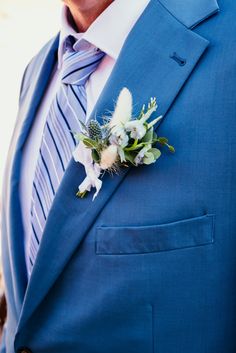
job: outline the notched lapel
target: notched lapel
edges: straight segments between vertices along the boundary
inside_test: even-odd
[[[176,19],[156,0],[152,0],[128,37],[111,76],[104,89],[92,115],[100,118],[108,110],[113,110],[114,101],[117,97],[121,89],[125,86],[130,89],[134,97],[135,109],[139,110],[144,102],[148,101],[150,97],[156,96],[159,106],[159,114],[166,115],[178,94],[209,44],[207,40],[189,30]],[[21,329],[41,302],[57,279],[79,245],[110,198],[115,192],[124,179],[129,169],[124,169],[119,176],[111,177],[107,175],[103,178],[104,184],[102,189],[96,200],[92,203],[92,194],[82,200],[76,198],[75,193],[79,184],[85,176],[83,168],[72,160],[65,174],[49,215],[42,241],[27,292],[19,328]],[[175,53],[186,60],[185,65],[181,65],[170,57]]]
[[[172,0],[159,0],[165,8],[182,23],[188,28],[193,28],[203,21],[207,19],[211,16],[215,14],[219,11],[219,7],[217,1],[218,0],[190,0],[186,1]]]

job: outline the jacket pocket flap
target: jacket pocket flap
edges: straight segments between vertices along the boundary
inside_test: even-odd
[[[96,250],[96,254],[113,255],[147,253],[165,251],[178,249],[198,246],[213,243],[214,239],[214,215],[207,214],[203,216],[179,221],[167,224],[155,225],[140,227],[97,227]]]

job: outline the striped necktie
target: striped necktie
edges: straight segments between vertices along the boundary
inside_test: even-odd
[[[52,103],[46,120],[33,183],[31,206],[31,233],[28,246],[27,262],[28,275],[30,276],[33,268],[49,212],[56,193],[69,162],[72,157],[72,153],[76,146],[76,142],[73,133],[80,131],[80,125],[79,121],[85,121],[87,103],[85,85],[90,75],[94,72],[104,56],[103,52],[91,45],[85,50],[74,51],[71,43],[67,49],[63,57],[61,85]]]

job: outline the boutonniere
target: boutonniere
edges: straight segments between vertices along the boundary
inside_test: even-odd
[[[167,137],[158,137],[154,129],[155,125],[162,119],[162,115],[150,121],[151,116],[157,109],[157,105],[156,98],[151,98],[147,107],[143,106],[139,116],[133,117],[132,112],[133,108],[132,95],[128,88],[123,88],[118,98],[114,112],[110,117],[104,117],[102,126],[97,120],[90,120],[87,126],[81,123],[82,129],[82,133],[75,133],[75,137],[79,142],[73,154],[75,161],[84,165],[86,176],[84,180],[79,186],[78,197],[83,197],[93,188],[97,189],[92,199],[94,200],[98,194],[102,186],[101,176],[106,172],[113,174],[119,172],[120,168],[132,165],[136,167],[140,165],[149,165],[156,162],[161,155],[161,151],[157,146],[165,146],[172,152],[174,152],[174,147],[169,145]]]

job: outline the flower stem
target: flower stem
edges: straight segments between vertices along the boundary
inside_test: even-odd
[[[80,198],[84,198],[86,196],[87,192],[88,191],[81,192],[79,190],[76,194],[76,196]]]
[[[131,147],[127,147],[123,150],[127,151],[131,151],[136,149],[138,145],[138,139],[136,139]]]

